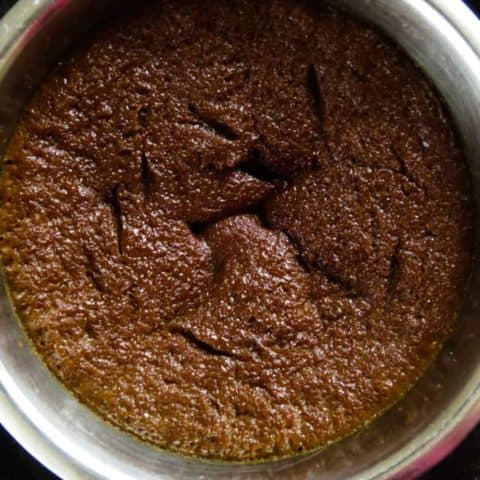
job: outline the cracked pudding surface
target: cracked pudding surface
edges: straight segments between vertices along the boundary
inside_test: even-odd
[[[425,370],[454,326],[471,261],[472,227],[470,180],[462,148],[439,98],[417,67],[395,46],[367,26],[325,6],[287,0],[185,0],[160,1],[103,29],[49,75],[30,103],[6,153],[2,175],[1,252],[7,282],[18,315],[47,365],[77,397],[116,425],[162,447],[195,456],[231,460],[254,460],[285,456],[319,447],[357,430],[400,398]]]

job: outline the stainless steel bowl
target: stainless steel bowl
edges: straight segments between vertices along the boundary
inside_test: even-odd
[[[0,281],[0,421],[23,446],[58,475],[66,479],[89,478],[122,480],[187,478],[284,479],[407,479],[415,477],[447,454],[480,419],[480,258],[476,258],[474,268],[474,276],[464,311],[453,337],[428,373],[403,401],[364,431],[316,454],[300,459],[254,465],[230,465],[189,459],[165,452],[143,443],[107,424],[79,403],[50,373],[32,350],[11,309],[4,285]],[[460,0],[338,0],[339,4],[381,28],[401,45],[418,61],[446,98],[467,147],[477,199],[480,192],[480,23]],[[51,64],[83,33],[119,6],[119,1],[93,0],[20,0],[0,24],[0,149],[4,146],[26,99]],[[480,212],[477,207],[477,225]]]

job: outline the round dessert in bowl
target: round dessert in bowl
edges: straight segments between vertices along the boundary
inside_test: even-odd
[[[53,419],[45,398],[28,411],[28,403],[39,398],[15,396],[16,375],[4,387],[23,413],[61,450],[78,435],[84,436],[66,456],[108,478],[96,452],[88,448],[89,463],[79,454],[94,438],[108,453],[107,469],[128,465],[125,475],[191,475],[266,475],[274,471],[305,476],[321,472],[342,478],[358,473],[404,468],[407,456],[395,464],[392,456],[429,448],[411,439],[448,429],[442,417],[461,400],[464,420],[476,401],[470,382],[476,381],[474,310],[468,296],[475,286],[475,259],[473,254],[475,173],[469,131],[479,111],[474,101],[458,116],[466,98],[451,88],[455,73],[464,76],[463,90],[476,86],[475,65],[439,76],[432,52],[418,48],[416,58],[432,77],[451,109],[416,64],[380,32],[357,18],[342,4],[285,1],[245,2],[155,2],[130,9],[86,38],[52,70],[27,103],[8,143],[2,174],[2,261],[12,305],[39,355],[75,397],[67,394],[25,343],[11,360],[19,371],[28,357],[45,380],[42,389],[60,405]],[[70,7],[91,14],[88,4],[55,5],[60,8],[36,22],[37,35],[64,26]],[[404,396],[431,363],[457,322],[452,340],[428,373],[405,399],[369,428],[327,449],[323,448],[363,428]],[[422,8],[401,10],[405,47],[420,39]],[[396,10],[376,10],[386,31]],[[62,433],[66,443],[51,433],[73,419],[76,428]],[[81,405],[78,400],[137,439],[113,428]],[[16,353],[12,335],[6,351]],[[17,71],[10,66],[4,85]],[[26,50],[13,66],[22,66]]]

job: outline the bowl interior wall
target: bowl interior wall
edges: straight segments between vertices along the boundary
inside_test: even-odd
[[[346,478],[381,478],[389,471],[395,471],[394,463],[403,465],[409,456],[414,456],[445,429],[459,422],[465,411],[477,401],[480,384],[480,294],[480,264],[476,258],[473,270],[473,277],[463,314],[450,341],[427,374],[404,400],[365,430],[321,452],[301,459],[254,465],[230,465],[197,461],[162,452],[138,441],[103,422],[82,405],[61,386],[32,351],[12,310],[3,281],[0,285],[0,377],[7,395],[56,448],[62,450],[67,457],[87,470],[101,472],[105,479],[114,474],[114,478],[199,478],[202,474],[209,478],[270,478],[301,479],[322,477],[330,480]],[[480,192],[480,59],[464,48],[462,37],[426,1],[418,0],[339,0],[343,7],[377,25],[404,47],[420,64],[446,99],[466,144],[477,199]],[[49,3],[49,9],[20,35],[0,65],[0,148],[4,148],[23,106],[50,67],[86,32],[121,8],[129,8],[128,2],[109,2],[105,0],[49,1],[45,0],[32,10],[32,15]],[[421,463],[414,463],[412,469],[421,468]],[[31,16],[24,14],[22,18],[27,22]]]

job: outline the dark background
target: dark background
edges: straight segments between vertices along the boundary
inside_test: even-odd
[[[449,457],[421,479],[423,480],[480,480],[480,427],[478,427]],[[57,477],[44,468],[18,445],[0,425],[0,480],[57,480]],[[0,0],[0,18],[9,7],[14,4],[16,0]],[[466,3],[480,15],[480,0],[467,0]]]

